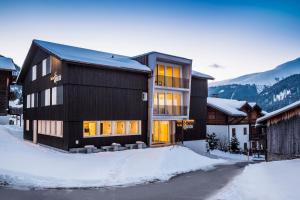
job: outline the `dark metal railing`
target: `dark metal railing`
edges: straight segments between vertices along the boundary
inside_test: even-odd
[[[168,87],[181,88],[189,88],[189,79],[183,78],[179,78],[168,76],[163,76],[157,75],[155,78],[155,85],[160,86]]]
[[[178,116],[187,115],[187,106],[176,106],[160,105],[154,105],[153,112],[154,115],[176,115]]]

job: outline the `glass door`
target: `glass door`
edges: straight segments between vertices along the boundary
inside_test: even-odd
[[[170,122],[168,121],[155,121],[153,122],[152,135],[152,142],[153,144],[170,143]]]

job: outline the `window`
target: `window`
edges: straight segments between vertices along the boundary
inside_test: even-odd
[[[46,130],[45,134],[47,135],[51,135],[51,124],[49,120],[46,120]]]
[[[34,96],[35,96],[33,92],[31,95],[31,108],[35,107],[35,100]]]
[[[96,130],[97,125],[96,121],[84,121],[83,124],[84,137],[91,137],[96,136],[96,134],[97,128]]]
[[[63,121],[56,121],[56,136],[61,137],[63,137]]]
[[[63,121],[43,120],[39,120],[38,123],[38,132],[39,134],[52,136],[59,137],[63,137]]]
[[[31,102],[30,104],[31,99],[31,95],[29,95],[31,94],[27,95],[26,102],[26,108],[30,108]]]
[[[247,144],[248,143],[244,143],[244,150],[247,150],[248,149]]]
[[[129,121],[128,124],[129,124],[128,128],[129,130],[128,129],[128,134],[138,134],[140,132],[139,129],[139,121]]]
[[[119,120],[117,121],[84,121],[83,124],[83,137],[95,137],[120,136],[133,135],[137,135],[141,134],[141,121],[139,120],[131,120],[129,121]]]
[[[56,121],[50,121],[51,127],[50,135],[51,135],[55,136],[56,134]]]
[[[36,79],[37,75],[36,77],[37,73],[36,68],[37,68],[35,64],[32,68],[32,81],[36,80]]]
[[[51,69],[50,58],[47,59],[47,58],[43,60],[42,63],[42,76],[44,76],[50,73],[51,73]]]
[[[121,135],[125,134],[125,121],[116,121],[115,125],[116,123],[116,134]]]
[[[46,89],[45,92],[45,106],[49,106],[50,104],[50,89]]]
[[[57,103],[57,87],[53,87],[52,90],[52,95],[51,93],[52,97],[52,105],[56,105]]]
[[[58,105],[63,104],[63,86],[59,86],[57,87],[53,87],[52,90],[52,105]]]
[[[184,114],[182,111],[182,93],[174,92],[173,93],[155,92],[153,96],[153,103],[154,107],[153,112],[155,114],[176,115],[180,115]]]
[[[245,127],[244,126],[243,131],[244,135],[247,135],[247,128]]]
[[[181,67],[177,65],[164,63],[160,63],[156,65],[154,72],[155,80],[155,84],[159,86],[174,87],[181,87]]]
[[[236,129],[234,128],[232,128],[232,137],[236,137]]]
[[[100,135],[107,136],[111,135],[112,133],[112,122],[110,121],[101,121],[100,124]]]
[[[30,127],[30,121],[28,120],[26,120],[26,124],[25,125],[26,131],[29,131],[30,129],[29,125]]]

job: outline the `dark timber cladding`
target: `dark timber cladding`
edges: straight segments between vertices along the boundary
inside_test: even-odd
[[[208,93],[207,84],[207,79],[204,79],[192,77],[191,84],[191,88],[190,109],[190,120],[194,120],[194,124],[192,129],[190,129],[184,130],[184,141],[197,140],[201,140],[206,138],[206,121],[207,97]],[[176,140],[180,140],[181,136],[181,127],[176,126]]]
[[[148,74],[142,73],[136,73],[125,71],[109,69],[104,69],[75,64],[73,63],[69,63],[65,65],[68,74],[65,77],[65,85],[64,90],[68,99],[66,109],[68,132],[72,134],[69,135],[69,148],[90,144],[97,146],[110,145],[114,142],[122,144],[130,143],[134,143],[139,140],[146,142],[147,114],[147,102],[142,101],[142,92],[147,92],[147,84]],[[83,120],[142,120],[142,134],[134,136],[116,136],[97,138],[83,138],[83,126],[82,124]],[[79,139],[79,144],[74,143]]]

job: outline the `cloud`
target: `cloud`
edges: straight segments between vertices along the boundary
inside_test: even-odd
[[[213,65],[209,65],[208,67],[213,68],[218,68],[216,69],[225,68],[224,66],[217,64],[211,64]]]

